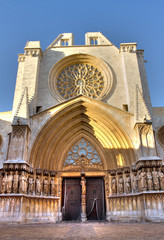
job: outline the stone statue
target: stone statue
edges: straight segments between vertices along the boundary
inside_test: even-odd
[[[141,175],[141,170],[138,170],[137,175],[138,185],[138,189],[140,193],[142,191],[141,184],[140,173]]]
[[[145,170],[144,172],[144,168],[142,168],[142,170],[139,176],[140,181],[141,191],[146,191],[147,189],[147,176]]]
[[[81,179],[82,193],[82,195],[86,195],[86,180],[84,176],[82,176]]]
[[[154,190],[159,190],[159,177],[158,173],[155,168],[154,166],[152,173],[154,186]]]
[[[39,176],[37,176],[36,181],[36,194],[39,195],[41,194],[41,185]]]
[[[161,169],[162,168],[160,168],[158,173],[160,182],[160,187],[163,192],[164,190],[164,175]]]
[[[15,174],[14,173],[13,182],[13,193],[18,193],[18,189],[19,177],[17,170]]]
[[[27,192],[27,178],[25,172],[22,172],[22,174],[19,178],[20,185],[19,188],[19,193],[21,193],[26,194]]]
[[[44,195],[48,195],[49,189],[48,179],[46,177],[43,182],[43,191]]]
[[[126,193],[130,193],[131,191],[131,180],[129,175],[127,175],[126,178],[125,183],[126,189]]]
[[[13,177],[12,173],[10,173],[7,178],[7,188],[6,186],[7,193],[11,193],[12,191],[12,189]]]
[[[1,189],[1,193],[4,194],[6,190],[7,177],[7,173],[5,171],[5,174],[3,178],[2,179]]]
[[[148,190],[151,190],[149,191],[153,190],[153,178],[149,168],[148,167],[147,176]]]
[[[53,196],[57,194],[57,188],[56,190],[57,187],[55,183],[53,178],[51,178],[50,185],[50,194]]]
[[[29,194],[33,194],[34,190],[34,180],[32,176],[30,176],[28,180],[28,192]]]
[[[112,180],[112,194],[116,194],[117,192],[117,182],[115,177],[113,177]]]
[[[119,194],[122,194],[124,191],[124,181],[122,175],[120,178],[119,176],[118,183],[118,188]]]
[[[138,191],[138,177],[136,173],[134,173],[132,180],[132,189],[133,193],[139,192]]]

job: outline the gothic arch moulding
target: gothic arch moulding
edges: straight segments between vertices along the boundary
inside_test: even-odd
[[[135,157],[132,144],[123,128],[121,126],[109,113],[103,111],[101,106],[108,106],[103,103],[83,96],[79,96],[60,105],[59,110],[54,112],[51,117],[42,128],[34,142],[30,155],[29,162],[33,167],[57,171],[62,171],[63,165],[67,155],[70,149],[80,138],[84,138],[94,146],[98,153],[102,162],[104,170],[111,169],[118,167],[129,166],[135,162]]]
[[[3,139],[1,133],[0,135],[0,150],[2,147],[3,143]]]
[[[112,73],[109,66],[102,60],[98,58],[91,55],[85,54],[75,54],[66,57],[56,63],[52,68],[49,75],[49,88],[52,95],[60,101],[67,100],[79,95],[80,94],[96,99],[103,99],[109,92],[112,86],[113,80]]]

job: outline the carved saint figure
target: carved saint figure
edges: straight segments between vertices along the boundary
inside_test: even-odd
[[[25,194],[27,193],[27,178],[25,172],[22,172],[22,174],[19,179],[20,183],[19,192]]]
[[[7,193],[11,193],[12,191],[12,189],[13,177],[12,173],[10,173],[7,178]]]
[[[46,177],[43,182],[43,191],[44,195],[48,195],[49,188],[48,184],[49,186],[48,181],[48,179]]]
[[[122,175],[120,178],[119,176],[118,183],[118,190],[121,195],[124,191],[124,181]]]
[[[160,182],[160,187],[163,192],[164,190],[164,175],[161,169],[162,168],[160,168],[158,173]]]
[[[142,191],[141,184],[140,173],[141,175],[141,170],[138,170],[137,175],[138,185],[138,189],[140,193]]]
[[[126,189],[126,193],[130,193],[131,191],[131,180],[129,175],[127,175],[126,178],[125,183]]]
[[[5,193],[6,189],[7,178],[7,174],[5,171],[5,174],[3,178],[2,177],[1,191],[2,194]]]
[[[57,193],[57,187],[53,178],[51,178],[50,185],[50,193],[53,197],[54,194],[56,197]]]
[[[134,173],[132,180],[132,189],[133,193],[139,192],[138,191],[138,177],[136,173]]]
[[[82,193],[82,195],[86,195],[86,180],[84,176],[82,176],[81,179]]]
[[[154,190],[159,190],[159,177],[158,173],[155,168],[154,166],[152,173],[154,186]]]
[[[18,188],[19,176],[17,170],[15,174],[14,173],[13,184],[13,193],[17,193],[18,192]]]
[[[148,167],[147,176],[148,190],[153,190],[153,178],[149,168]]]
[[[117,182],[115,177],[113,177],[112,180],[112,194],[116,194],[117,192]]]
[[[36,194],[39,195],[41,194],[41,185],[39,176],[37,176],[36,181]]]
[[[32,176],[30,176],[28,180],[28,192],[29,194],[33,194],[34,188],[34,180]]]
[[[146,191],[147,189],[147,176],[145,170],[144,172],[144,168],[142,168],[142,170],[139,176],[140,181],[141,191]]]

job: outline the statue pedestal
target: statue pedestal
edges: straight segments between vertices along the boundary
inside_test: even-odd
[[[86,214],[87,213],[81,213],[81,222],[83,222],[83,223],[87,221]]]
[[[86,214],[86,195],[81,195],[81,220],[82,222],[86,222],[87,221]]]

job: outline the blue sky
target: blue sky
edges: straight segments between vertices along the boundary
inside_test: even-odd
[[[139,49],[145,49],[146,70],[153,107],[154,106],[164,106],[164,29],[164,0],[87,0],[35,0],[0,0],[0,89],[0,112],[12,110],[12,106],[17,70],[17,65],[18,53],[23,53],[25,45],[27,41],[40,40],[43,51],[60,33],[69,32],[74,33],[75,41],[76,45],[84,44],[84,36],[86,32],[95,32],[100,31],[114,44],[119,47],[120,43],[129,42],[137,42]]]

